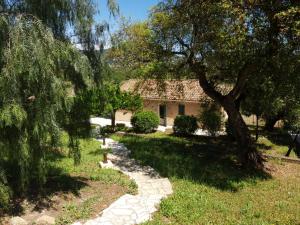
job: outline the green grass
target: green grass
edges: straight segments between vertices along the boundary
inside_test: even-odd
[[[98,190],[99,187],[90,187],[90,182],[99,182],[108,185],[117,185],[122,187],[126,193],[135,194],[137,191],[137,185],[125,175],[117,171],[110,169],[102,169],[99,167],[99,163],[103,158],[102,154],[104,150],[100,148],[100,143],[94,139],[80,139],[81,157],[81,161],[79,165],[74,166],[74,161],[72,157],[68,157],[69,153],[68,144],[68,136],[64,133],[61,139],[61,147],[56,149],[51,150],[47,153],[48,169],[49,167],[48,176],[48,196],[57,192],[62,191],[66,193],[72,193],[76,196],[80,197],[80,193],[85,192],[90,192],[88,198],[81,202],[71,202],[66,204],[63,208],[61,213],[56,219],[56,224],[68,224],[77,220],[90,218],[93,214],[93,208],[103,201],[104,193]],[[106,194],[110,195],[109,190]],[[115,198],[115,195],[110,197]],[[107,201],[102,203],[107,204]]]
[[[67,133],[63,133],[58,147],[54,148],[49,146],[46,150],[46,168],[47,173],[46,182],[42,189],[31,187],[26,194],[20,198],[18,196],[11,200],[7,209],[3,214],[0,213],[0,225],[4,221],[8,221],[11,216],[20,216],[25,218],[29,218],[29,223],[33,213],[44,211],[45,214],[56,218],[56,224],[70,224],[76,221],[93,217],[122,195],[126,193],[137,194],[137,184],[127,176],[118,171],[110,169],[101,169],[98,164],[103,158],[103,150],[99,142],[92,138],[80,139],[81,159],[80,164],[75,166],[73,158],[69,154]],[[2,192],[0,186],[0,198],[4,199]]]
[[[274,155],[285,156],[291,143],[292,143],[292,140],[290,136],[287,132],[287,131],[276,128],[274,131],[270,132],[260,130],[260,134],[257,143],[258,146],[263,153]],[[297,157],[294,151],[292,151],[290,155],[290,157],[297,158]]]
[[[128,179],[128,177],[117,171],[110,169],[101,169],[99,166],[99,162],[103,160],[103,156],[102,154],[104,150],[100,148],[100,143],[94,139],[80,139],[81,156],[81,160],[80,164],[75,166],[73,158],[68,156],[69,151],[67,145],[68,147],[68,138],[65,133],[61,138],[62,146],[58,151],[52,151],[48,152],[47,157],[49,172],[49,178],[60,179],[61,177],[61,183],[66,182],[66,185],[68,185],[68,179],[65,178],[70,177],[81,179],[86,179],[96,181],[100,181],[107,184],[117,184],[124,187],[128,188],[128,192],[132,193],[136,193],[136,187],[135,183]]]
[[[64,206],[62,214],[57,218],[56,219],[56,224],[69,224],[77,220],[88,219],[91,215],[92,209],[93,203],[94,205],[97,201],[101,201],[101,196],[97,195],[97,196],[92,197],[80,204],[69,203]]]
[[[159,212],[154,215],[154,219],[146,224],[181,224],[246,225],[293,225],[300,224],[300,165],[292,165],[293,171],[287,170],[285,166],[271,163],[276,168],[282,169],[283,175],[273,175],[259,171],[245,171],[238,164],[235,157],[236,146],[227,141],[225,137],[213,138],[205,137],[183,138],[158,133],[142,136],[112,136],[123,143],[132,151],[132,156],[142,164],[149,165],[156,169],[162,175],[170,178],[175,192],[161,203]]]

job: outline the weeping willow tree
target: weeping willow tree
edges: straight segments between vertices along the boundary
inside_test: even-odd
[[[86,53],[99,54],[94,47],[99,41],[100,31],[104,32],[105,26],[95,25],[94,16],[96,12],[93,1],[87,0],[9,0],[0,0],[0,168],[0,172],[6,176],[10,186],[17,187],[15,191],[20,194],[25,192],[29,186],[41,187],[46,183],[46,169],[45,154],[49,144],[49,136],[52,140],[50,144],[54,144],[61,127],[69,133],[70,139],[70,152],[77,164],[80,159],[80,155],[78,138],[87,133],[89,110],[88,103],[90,95],[86,90],[95,85],[95,81],[99,83],[101,70],[95,67],[98,58],[94,59]],[[115,13],[118,8],[113,1],[109,1],[110,10]],[[84,47],[81,52],[74,47],[74,40]]]
[[[71,98],[68,98],[71,84],[67,81],[69,76],[75,74],[69,74],[70,68],[74,70],[76,75],[87,85],[91,71],[88,59],[70,45],[57,40],[53,36],[52,32],[47,28],[36,18],[19,16],[14,20],[14,25],[8,28],[9,40],[4,50],[3,65],[0,76],[0,124],[1,142],[4,144],[1,150],[8,159],[8,161],[14,168],[17,183],[20,190],[24,190],[28,186],[28,182],[39,185],[45,184],[45,167],[44,156],[48,136],[60,126],[58,113],[65,111],[72,106]],[[5,24],[5,17],[0,18]]]

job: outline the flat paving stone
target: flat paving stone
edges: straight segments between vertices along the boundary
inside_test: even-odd
[[[167,178],[163,178],[152,168],[148,166],[141,166],[133,159],[129,158],[130,151],[122,144],[106,137],[106,145],[101,147],[111,149],[112,154],[108,154],[109,163],[105,164],[101,164],[101,168],[110,168],[121,171],[135,181],[138,187],[138,194],[134,195],[126,194],[122,196],[103,211],[97,218],[89,220],[83,224],[79,222],[73,223],[73,225],[131,225],[143,223],[151,219],[151,214],[157,210],[157,207],[162,199],[173,193],[172,186],[170,182]]]

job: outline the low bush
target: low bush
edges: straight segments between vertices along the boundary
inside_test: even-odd
[[[126,131],[127,129],[126,125],[123,123],[117,123],[115,127],[115,130],[118,131]]]
[[[173,129],[175,134],[185,136],[194,134],[195,132],[198,128],[197,120],[196,117],[192,116],[182,115],[180,115],[175,118],[174,123]]]
[[[109,134],[116,132],[115,131],[111,125],[108,125],[104,126],[100,128],[100,132],[101,136],[105,136]]]
[[[221,130],[222,126],[222,114],[218,107],[214,104],[211,104],[204,107],[203,110],[200,115],[199,119],[201,124],[201,128],[208,131],[210,135],[214,136],[218,133],[217,132]]]
[[[148,133],[152,132],[158,127],[159,123],[159,117],[154,112],[150,111],[142,111],[134,114],[131,119],[131,123],[135,132],[142,133]]]

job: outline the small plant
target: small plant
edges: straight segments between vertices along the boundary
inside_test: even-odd
[[[197,120],[196,117],[192,116],[182,115],[180,115],[175,118],[173,129],[175,134],[185,136],[194,134],[195,132],[198,128]]]
[[[212,103],[208,103],[203,106],[203,110],[200,115],[199,118],[201,124],[201,128],[208,131],[210,135],[215,136],[216,136],[217,132],[221,130],[222,126],[222,114],[220,110],[216,105]]]
[[[159,123],[159,119],[157,115],[154,112],[150,111],[142,111],[134,114],[131,119],[131,123],[135,132],[142,133],[148,133],[152,132],[158,127]]]
[[[126,131],[127,129],[126,125],[123,123],[117,123],[115,129],[115,131]]]

